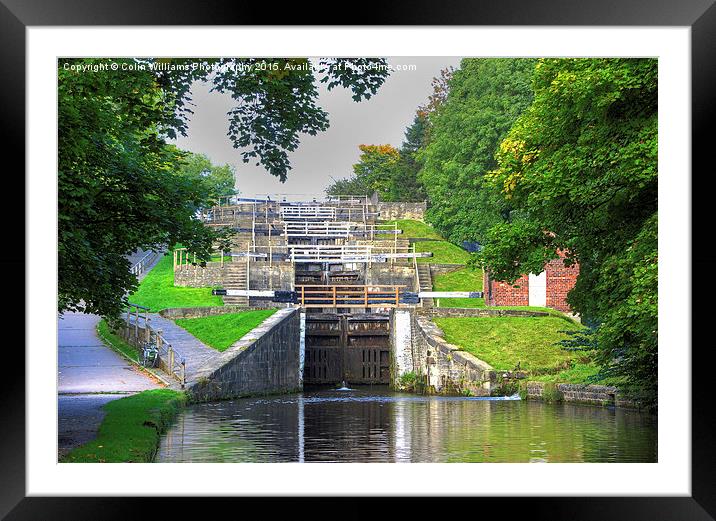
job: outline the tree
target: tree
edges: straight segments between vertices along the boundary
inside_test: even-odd
[[[191,88],[195,81],[212,82],[212,90],[229,93],[237,103],[229,115],[229,138],[247,160],[256,159],[270,174],[285,180],[290,166],[287,154],[299,145],[299,133],[314,134],[328,127],[328,115],[317,104],[316,80],[327,83],[329,90],[339,86],[351,89],[355,101],[370,98],[386,78],[385,59],[321,59],[315,71],[307,59],[66,59],[58,63],[58,187],[59,227],[58,311],[77,310],[112,317],[121,312],[126,294],[137,287],[124,256],[139,248],[148,249],[179,242],[196,252],[200,261],[208,258],[215,235],[196,218],[196,209],[211,204],[221,181],[215,176],[193,176],[181,171],[187,156],[165,142],[185,132],[191,111]]]
[[[353,176],[352,177],[335,180],[326,188],[325,192],[331,196],[353,195],[360,196],[371,196],[372,192],[371,187],[366,183],[366,179]]]
[[[394,184],[394,179],[398,177],[399,173],[400,152],[391,145],[359,145],[359,148],[362,152],[358,163],[353,165],[353,170],[356,178],[363,180],[372,192],[378,192],[379,197],[383,200],[388,201],[393,200],[392,188]]]
[[[657,116],[657,61],[653,59],[552,59],[539,61],[534,74],[535,101],[515,123],[497,151],[498,166],[489,178],[521,214],[521,219],[491,229],[482,259],[498,278],[512,280],[522,273],[541,271],[545,257],[554,256],[557,248],[567,252],[570,260],[579,261],[581,271],[575,287],[568,296],[569,304],[589,322],[598,325],[596,340],[598,356],[606,375],[620,378],[626,391],[647,403],[655,404],[657,379]]]
[[[431,114],[435,113],[447,100],[450,89],[450,83],[455,71],[454,67],[450,66],[441,70],[439,77],[434,77],[431,83],[433,90],[426,103],[418,107],[417,113],[418,117],[425,120]]]
[[[427,195],[423,186],[418,177],[421,165],[417,158],[417,153],[426,143],[428,124],[427,117],[417,113],[412,124],[405,130],[405,137],[400,149],[399,173],[392,185],[393,200],[414,202],[426,200]]]
[[[426,135],[427,119],[417,113],[412,124],[406,129],[405,138],[399,150],[389,145],[360,145],[361,154],[359,163],[353,166],[354,173],[352,177],[333,181],[326,190],[327,195],[371,195],[376,191],[383,201],[425,201],[426,194],[417,176],[420,166],[416,157],[417,150],[423,145]]]
[[[217,199],[222,196],[227,196],[235,194],[235,170],[233,166],[229,164],[219,166],[213,165],[208,157],[204,154],[186,153],[179,170],[179,175],[197,179],[202,178],[211,187],[210,192],[213,199]]]
[[[371,195],[376,191],[381,200],[388,201],[396,200],[393,187],[399,175],[400,152],[391,145],[367,145],[363,144],[358,146],[361,152],[359,162],[353,165],[354,176],[350,178],[339,180],[330,185],[326,190],[329,195]],[[347,193],[346,190],[353,190]]]
[[[531,79],[536,60],[528,59],[465,59],[449,80],[449,93],[436,98],[435,108],[428,116],[430,125],[427,143],[417,156],[422,165],[419,178],[429,198],[430,204],[425,218],[453,242],[472,241],[484,242],[489,227],[510,217],[510,206],[494,187],[485,182],[485,175],[496,166],[494,154],[500,141],[507,133],[517,118],[529,105],[532,99]]]

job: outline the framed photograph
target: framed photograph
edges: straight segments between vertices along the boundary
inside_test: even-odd
[[[8,151],[25,150],[15,192],[24,191],[25,234],[14,222],[6,231],[26,247],[25,256],[4,261],[10,283],[26,272],[25,353],[7,348],[3,418],[0,517],[9,519],[126,517],[137,510],[137,497],[167,496],[167,516],[177,509],[172,497],[349,496],[475,497],[518,515],[570,519],[715,519],[716,479],[709,389],[710,341],[694,336],[708,311],[711,222],[708,201],[714,181],[705,171],[714,111],[716,9],[711,0],[586,2],[508,0],[497,5],[460,1],[447,6],[409,3],[358,9],[349,22],[330,20],[321,6],[310,21],[262,4],[235,10],[220,2],[1,2],[3,133]]]

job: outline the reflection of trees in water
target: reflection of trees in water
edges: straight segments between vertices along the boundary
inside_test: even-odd
[[[542,461],[555,462],[656,461],[656,418],[632,411],[563,404],[551,405],[535,402],[507,401],[486,401],[409,396],[402,399],[396,395],[391,399],[349,400],[345,401],[290,397],[262,399],[247,399],[188,407],[162,441],[158,461],[230,461],[234,462],[305,461],[519,462]]]
[[[653,418],[635,412],[596,407],[563,404],[559,405],[550,405],[537,402],[509,402],[487,401],[478,403],[484,407],[474,407],[468,402],[460,402],[453,407],[447,407],[445,426],[451,427],[440,436],[445,445],[446,461],[537,462],[654,461],[656,456],[656,432]]]
[[[332,401],[304,403],[304,449],[305,461],[392,461],[394,453],[394,444],[390,442],[393,437],[391,410],[395,406],[395,402],[359,401]]]
[[[188,407],[179,417],[175,424],[162,439],[157,461],[234,462],[261,462],[296,461],[298,449],[297,422],[297,410],[296,406],[278,406],[271,400],[224,402],[216,404],[205,404]]]

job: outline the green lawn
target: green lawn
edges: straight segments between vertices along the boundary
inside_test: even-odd
[[[149,307],[153,313],[168,308],[214,306],[223,306],[222,297],[211,295],[211,288],[174,287],[173,258],[171,254],[166,254],[146,276],[141,282],[137,291],[128,298],[131,303]]]
[[[571,367],[554,374],[549,374],[530,377],[530,380],[543,382],[562,383],[584,383],[588,382],[590,378],[594,377],[599,371],[599,367],[593,363],[583,363],[575,362],[575,364]],[[598,382],[602,384],[607,382]]]
[[[387,223],[392,224],[397,223],[399,229],[403,232],[399,237],[406,238],[423,238],[443,240],[442,236],[428,224],[415,220],[394,220]]]
[[[278,309],[269,309],[265,310],[256,310],[197,318],[185,319],[177,319],[175,322],[203,342],[221,352],[224,351],[251,330],[275,313]]]
[[[466,267],[450,273],[438,275],[433,279],[433,287],[434,291],[483,291],[483,272],[480,268],[474,269]],[[476,308],[485,306],[484,299],[436,298],[439,307],[450,308]]]
[[[563,350],[555,343],[569,337],[561,330],[572,330],[580,326],[569,323],[560,317],[549,316],[547,317],[481,317],[459,318],[434,318],[435,323],[444,331],[447,342],[458,346],[499,370],[513,370],[519,361],[522,370],[539,372],[549,370],[556,372],[559,368],[566,369],[570,366],[570,361],[576,360],[581,355]]]
[[[147,391],[109,402],[102,407],[107,413],[99,428],[97,438],[73,450],[63,458],[61,462],[78,462],[82,463],[105,462],[151,462],[158,446],[160,438],[186,401],[184,393],[166,389],[156,389]]]
[[[445,264],[465,264],[470,258],[470,253],[460,247],[446,241],[434,241],[423,241],[415,243],[416,252],[432,252],[434,256],[425,258],[418,258],[417,263]]]
[[[98,334],[103,341],[107,345],[112,349],[121,353],[135,362],[139,362],[139,353],[138,349],[128,344],[120,337],[112,332],[105,319],[101,319],[97,326],[97,330]]]
[[[433,258],[418,258],[418,262],[424,263],[443,264],[465,264],[470,257],[469,253],[458,246],[444,240],[442,236],[434,229],[430,225],[420,221],[412,220],[389,221],[389,224],[397,223],[399,229],[403,230],[402,238],[410,238],[433,239],[429,241],[420,241],[415,243],[416,252],[433,252]]]

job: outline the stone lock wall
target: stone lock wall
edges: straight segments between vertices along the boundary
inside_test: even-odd
[[[368,268],[366,265],[366,271],[365,284],[370,285],[404,285],[407,291],[416,291],[415,286],[415,271],[413,266],[399,266],[395,265],[391,267],[389,263],[374,263]]]
[[[412,372],[416,374],[423,391],[432,394],[452,395],[469,394],[475,396],[488,396],[496,382],[496,373],[490,365],[457,347],[446,342],[440,329],[432,322],[428,314],[420,314],[413,310],[395,310],[391,315],[391,343],[393,351],[393,384],[397,385],[397,380],[405,373]]]
[[[199,402],[220,400],[252,395],[298,392],[302,387],[300,371],[300,315],[298,309],[281,309],[217,357],[213,358],[197,372],[192,381],[188,383],[187,390],[191,401]]]
[[[235,266],[241,262],[241,267],[245,269],[245,261],[233,262],[225,262],[222,267],[221,262],[207,262],[205,267],[189,265],[179,267],[174,274],[174,286],[191,287],[204,287],[223,286],[231,266]],[[250,288],[282,290],[293,290],[294,276],[294,264],[287,262],[274,262],[270,264],[266,261],[252,261],[249,265],[249,273],[250,277],[249,284]]]
[[[255,261],[250,263],[249,268],[249,285],[251,289],[274,290],[291,290],[294,288],[295,274],[295,265],[290,262],[274,262],[270,264],[266,261]]]
[[[171,308],[159,311],[159,316],[173,320],[185,318],[197,318],[235,313],[241,313],[254,310],[267,309],[264,307],[257,307],[253,306],[248,308],[236,305],[226,305],[224,306],[211,306],[199,307],[177,308]],[[272,303],[274,307],[286,307],[280,304]]]
[[[379,201],[377,204],[377,211],[379,212],[381,220],[392,220],[407,219],[423,221],[427,206],[427,202],[385,202]]]
[[[174,273],[174,285],[184,287],[205,287],[222,286],[225,276],[228,272],[228,267],[231,263],[226,263],[222,266],[220,262],[207,262],[205,267],[190,265],[181,265]]]

